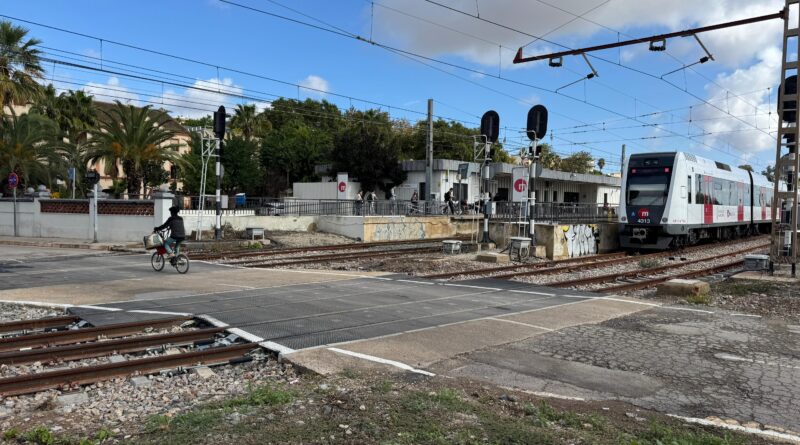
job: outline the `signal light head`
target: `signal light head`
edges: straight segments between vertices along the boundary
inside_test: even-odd
[[[555,58],[550,58],[549,61],[549,66],[552,67],[559,67],[563,66],[563,57],[559,57]]]

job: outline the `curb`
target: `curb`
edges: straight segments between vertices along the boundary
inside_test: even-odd
[[[63,248],[92,250],[101,251],[110,251],[128,249],[126,246],[111,245],[103,244],[64,243],[54,242],[42,242],[7,240],[0,240],[0,245],[24,246],[29,247]]]

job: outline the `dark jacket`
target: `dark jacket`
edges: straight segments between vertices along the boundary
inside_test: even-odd
[[[452,200],[452,193],[449,191],[445,193],[444,198],[445,201],[448,202]]]
[[[157,227],[156,230],[162,230],[169,227],[170,231],[170,237],[174,239],[185,239],[186,236],[182,217],[176,215],[174,216],[170,216],[163,225]]]

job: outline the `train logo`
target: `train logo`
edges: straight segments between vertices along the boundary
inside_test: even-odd
[[[520,178],[515,181],[514,185],[514,189],[518,192],[522,192],[526,191],[527,187],[527,181],[524,179]]]
[[[638,210],[638,214],[637,215],[639,219],[645,219],[649,218],[649,209],[643,208]]]
[[[338,191],[344,193],[346,190],[346,184],[343,180],[342,182],[339,182],[338,187]]]

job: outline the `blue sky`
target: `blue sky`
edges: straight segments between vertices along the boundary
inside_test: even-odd
[[[582,149],[606,160],[607,170],[617,169],[621,144],[627,144],[628,153],[663,150],[685,150],[733,164],[750,163],[760,170],[774,158],[775,98],[779,76],[781,24],[778,20],[700,35],[716,60],[660,78],[663,74],[698,60],[704,53],[691,37],[667,41],[668,52],[649,52],[646,45],[597,53],[591,60],[600,77],[561,88],[591,72],[581,57],[565,57],[563,68],[551,68],[544,62],[512,66],[514,50],[532,40],[531,35],[547,37],[524,48],[526,55],[589,45],[707,25],[775,12],[784,4],[778,0],[721,0],[704,2],[701,9],[694,0],[655,1],[648,0],[438,0],[441,6],[425,0],[231,0],[240,4],[372,39],[379,43],[467,68],[471,71],[395,53],[373,45],[214,0],[179,1],[174,0],[123,2],[25,0],[3,2],[0,14],[97,37],[102,41],[22,22],[44,44],[46,56],[119,73],[112,73],[45,63],[49,79],[62,89],[85,89],[101,100],[123,99],[140,104],[154,102],[183,115],[201,115],[219,106],[253,102],[264,108],[275,97],[325,98],[342,107],[368,108],[374,105],[333,95],[340,94],[393,106],[384,109],[397,118],[422,119],[428,97],[435,100],[435,114],[476,125],[482,112],[494,108],[501,116],[502,137],[512,153],[525,141],[520,133],[529,107],[537,102],[549,107],[551,134],[545,138],[563,155]],[[115,41],[204,62],[197,64],[121,46],[110,42]],[[239,73],[227,68],[323,90],[312,91]],[[121,75],[134,70],[154,82]],[[192,85],[222,93],[186,88],[182,85]],[[474,19],[474,14],[497,24]]]

